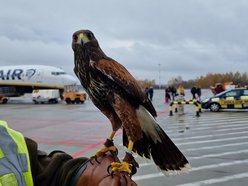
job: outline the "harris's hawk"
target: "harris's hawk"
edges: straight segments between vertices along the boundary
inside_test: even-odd
[[[96,38],[92,32],[88,30],[79,30],[73,34],[72,48],[74,52],[74,62],[75,64],[74,71],[84,88],[95,105],[111,122],[113,131],[108,139],[106,140],[105,145],[96,155],[103,153],[108,150],[115,150],[112,141],[115,134],[118,129],[123,128],[123,144],[128,147],[122,164],[118,165],[112,164],[112,171],[124,170],[130,173],[131,165],[134,165],[135,160],[133,158],[132,151],[137,153],[141,156],[149,159],[152,157],[155,163],[161,170],[164,174],[174,174],[189,171],[191,167],[188,161],[176,146],[157,123],[155,119],[157,114],[151,102],[147,97],[133,76],[128,72],[126,68],[113,59],[107,56],[101,49]]]

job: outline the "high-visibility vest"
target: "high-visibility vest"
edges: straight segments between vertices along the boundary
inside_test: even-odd
[[[33,181],[31,171],[30,161],[27,147],[23,136],[21,133],[9,128],[6,122],[4,121],[0,121],[0,186],[33,186]]]
[[[179,86],[177,91],[178,91],[179,96],[180,95],[184,95],[185,93],[184,94],[184,90],[183,86]]]

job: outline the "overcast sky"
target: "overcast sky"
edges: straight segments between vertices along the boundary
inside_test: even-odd
[[[248,0],[242,0],[127,0],[54,0],[44,0],[40,1],[30,0],[0,0],[0,65],[41,64],[61,67],[70,74],[74,75],[73,70],[74,65],[71,44],[72,33],[81,29],[90,29],[94,34],[104,52],[109,56],[122,64],[138,79],[155,79],[157,83],[167,83],[172,78],[180,75],[184,80],[192,79],[208,73],[241,72],[248,72]],[[159,68],[160,70],[160,82],[159,81]]]

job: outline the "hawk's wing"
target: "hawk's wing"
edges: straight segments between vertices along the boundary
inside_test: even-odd
[[[155,109],[150,101],[142,90],[140,86],[133,76],[127,71],[127,69],[117,62],[111,59],[101,59],[101,60],[94,64],[95,68],[101,72],[103,74],[121,87],[126,91],[126,93],[130,95],[135,99],[140,102],[139,104],[143,105],[155,118],[157,115]]]

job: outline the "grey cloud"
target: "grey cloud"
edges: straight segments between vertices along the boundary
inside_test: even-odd
[[[74,31],[87,28],[93,31],[105,53],[120,62],[139,79],[147,78],[154,79],[158,82],[158,64],[160,64],[161,76],[165,83],[174,76],[180,75],[185,79],[190,79],[211,72],[247,71],[248,67],[248,45],[247,41],[248,19],[248,2],[244,0],[207,0],[176,0],[172,1],[166,0],[159,0],[152,2],[148,0],[125,1],[117,0],[95,1],[97,0],[85,1],[78,0],[68,1],[61,0],[47,1],[35,1],[25,0],[14,2],[1,0],[0,25],[0,65],[25,64],[48,64],[62,67],[68,72],[73,74],[73,57],[71,47],[71,36]]]

